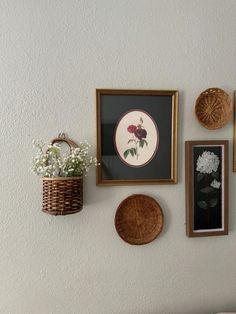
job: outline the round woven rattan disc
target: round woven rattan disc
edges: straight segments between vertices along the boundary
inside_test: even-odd
[[[203,127],[210,129],[216,129],[221,128],[226,125],[230,118],[232,110],[232,103],[230,98],[228,94],[224,90],[217,88],[209,88],[200,94],[196,101],[195,108],[195,112],[198,120]]]
[[[146,244],[154,240],[158,236],[162,229],[164,221],[164,218],[162,210],[159,204],[152,198],[148,196],[140,194],[129,196],[129,197],[122,201],[117,210],[115,217],[115,226],[118,233],[121,238],[126,242],[133,245],[139,245]]]

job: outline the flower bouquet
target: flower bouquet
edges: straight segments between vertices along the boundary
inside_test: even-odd
[[[87,141],[81,142],[78,145],[70,139],[65,138],[64,134],[56,138],[49,144],[44,143],[41,141],[34,141],[34,144],[38,150],[37,155],[33,158],[32,171],[43,178],[43,211],[53,215],[65,215],[74,213],[80,211],[83,206],[83,176],[86,176],[91,165],[97,165],[97,159],[88,155],[89,148],[90,146]],[[69,145],[70,151],[67,156],[63,156],[62,149],[59,142],[64,142]]]

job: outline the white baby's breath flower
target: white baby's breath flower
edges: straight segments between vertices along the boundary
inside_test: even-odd
[[[80,142],[78,148],[72,148],[70,153],[68,156],[64,156],[61,150],[60,145],[55,145],[49,144],[43,149],[46,144],[41,141],[34,141],[35,146],[39,149],[37,155],[33,158],[32,167],[33,172],[44,177],[54,177],[81,176],[88,172],[89,168],[92,164],[96,165],[96,160],[92,157],[88,156],[89,147],[90,145],[86,142]]]
[[[196,170],[200,172],[201,173],[205,173],[209,174],[213,172],[213,171],[216,172],[218,168],[220,162],[219,157],[212,152],[206,151],[204,151],[200,157],[199,155],[197,162],[197,166]]]

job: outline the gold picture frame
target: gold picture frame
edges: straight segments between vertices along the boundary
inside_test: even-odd
[[[156,184],[173,184],[177,183],[177,136],[178,114],[178,90],[132,90],[110,89],[96,89],[96,96],[97,128],[97,159],[100,164],[97,168],[97,185],[133,185]],[[141,162],[141,156],[139,165],[135,160],[132,164],[132,157],[137,159],[141,154],[148,159]],[[126,145],[126,151],[119,150],[122,145]],[[133,119],[131,125],[126,121],[131,121],[129,115],[133,115]],[[155,125],[157,132],[151,133],[151,130]],[[136,143],[136,148],[131,146],[130,142]],[[137,122],[136,116],[142,122]],[[145,131],[136,130],[141,128]],[[147,157],[150,152],[151,158]],[[121,133],[117,131],[121,129]]]

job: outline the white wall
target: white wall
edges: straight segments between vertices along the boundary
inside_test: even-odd
[[[200,126],[194,116],[194,103],[199,93],[209,87],[216,86],[224,88],[232,97],[236,84],[236,1],[230,0],[145,0],[57,0],[1,0],[0,5],[0,155],[1,179],[0,216],[0,314],[29,314],[205,314],[222,310],[236,310],[236,230],[235,199],[236,174],[232,174],[232,120],[225,128],[215,131],[208,131]],[[75,140],[88,139],[93,145],[93,154],[96,146],[95,88],[110,88],[159,89],[178,89],[180,94],[179,137],[179,184],[171,186],[96,187],[94,169],[85,182],[85,205],[83,211],[75,215],[63,217],[52,217],[41,212],[41,180],[29,172],[31,158],[33,154],[32,139],[51,139],[62,129]],[[193,239],[185,237],[184,152],[185,139],[230,139],[230,236]],[[163,208],[165,217],[165,227],[161,235],[151,244],[139,247],[127,245],[116,234],[113,221],[117,205],[131,193],[144,193],[157,199]]]

